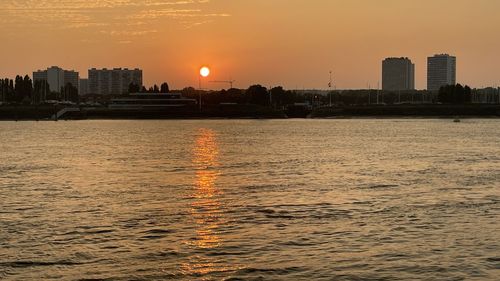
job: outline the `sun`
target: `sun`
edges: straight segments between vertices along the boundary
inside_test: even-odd
[[[200,70],[200,75],[203,77],[208,77],[210,74],[210,70],[207,66],[203,66]]]

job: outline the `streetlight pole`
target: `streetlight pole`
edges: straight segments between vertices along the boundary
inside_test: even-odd
[[[202,109],[201,93],[202,90],[201,85],[201,77],[202,77],[200,73],[198,77],[199,79],[199,86],[198,90],[199,96],[199,102],[198,100],[199,106],[199,110],[201,113]]]
[[[332,98],[331,94],[332,95],[331,91],[332,83],[332,71],[330,71],[329,74],[330,74],[330,78],[328,86],[329,88],[329,107],[332,107]]]

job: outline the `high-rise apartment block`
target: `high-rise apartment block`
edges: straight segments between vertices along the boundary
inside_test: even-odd
[[[382,89],[388,91],[413,90],[415,89],[415,66],[410,59],[404,57],[399,58],[386,58],[382,63]]]
[[[74,87],[79,88],[79,73],[72,70],[71,71],[65,70],[56,66],[52,66],[46,70],[40,70],[33,72],[33,81],[45,81],[49,84],[50,91],[56,92],[60,92],[62,87],[67,86],[65,85],[70,84]]]
[[[88,93],[88,79],[80,79],[79,82],[79,95],[87,95]]]
[[[129,86],[132,82],[140,87],[143,85],[142,70],[135,68],[137,69],[130,70],[126,68],[124,69],[119,68],[109,69],[99,69],[93,68],[88,70],[88,93],[90,94],[111,95],[109,94],[117,95],[124,94],[128,93]]]
[[[430,91],[438,91],[443,86],[456,84],[456,57],[445,54],[438,55],[434,55],[433,57],[428,57],[427,83],[427,89]]]

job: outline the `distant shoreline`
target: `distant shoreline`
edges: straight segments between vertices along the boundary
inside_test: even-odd
[[[116,110],[105,108],[76,108],[76,111],[69,111],[57,119],[62,120],[178,120],[182,119],[193,120],[256,119],[291,119],[296,118],[307,119],[453,119],[457,118],[464,119],[495,119],[500,118],[500,105],[486,104],[451,105],[424,105],[377,105],[330,107],[322,107],[312,110],[305,108],[298,110],[283,110],[260,106],[250,105],[239,105],[231,107],[216,105],[208,106],[201,111],[197,108],[180,108],[148,110],[131,109],[125,110]],[[65,107],[43,106],[0,106],[0,121],[54,121],[54,115]]]

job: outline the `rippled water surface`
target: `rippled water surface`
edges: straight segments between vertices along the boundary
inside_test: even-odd
[[[248,121],[221,120],[217,121],[93,121],[71,122],[0,122],[0,279],[11,280],[409,280],[500,280],[500,120],[466,120],[458,124],[448,120],[304,120]]]

